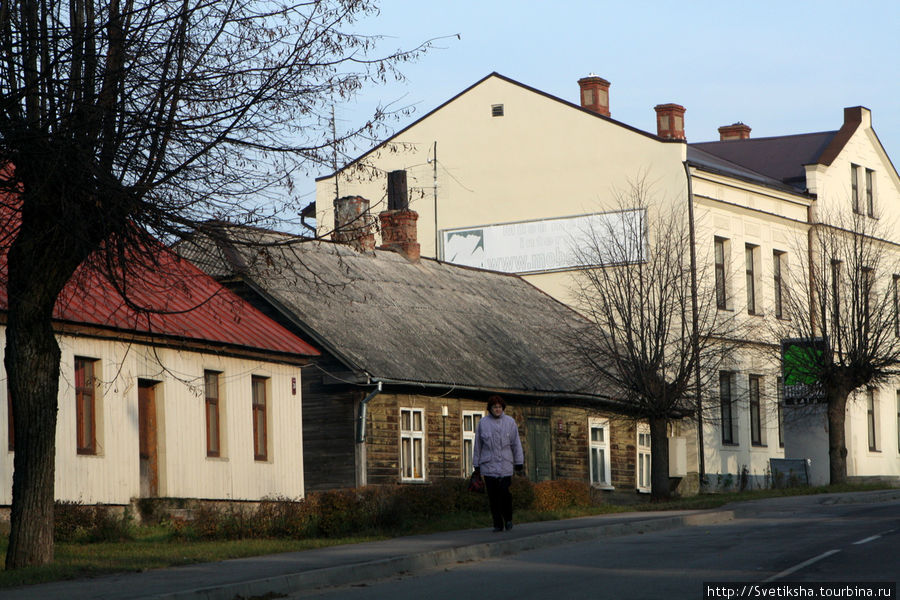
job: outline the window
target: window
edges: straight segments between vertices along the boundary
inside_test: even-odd
[[[745,249],[746,275],[747,305],[748,314],[757,314],[756,303],[755,257],[758,247],[750,244],[746,244]]]
[[[832,326],[832,330],[837,330],[840,324],[840,288],[841,266],[841,262],[837,260],[832,260],[831,263],[832,312],[832,317],[833,321]]]
[[[715,282],[716,300],[717,308],[722,309],[727,309],[726,278],[726,239],[715,237],[714,242],[715,266]]]
[[[852,209],[854,213],[862,214],[859,200],[858,175],[859,166],[854,164],[850,164],[851,172],[851,195]]]
[[[608,420],[591,418],[589,422],[590,481],[592,485],[611,486],[610,467],[609,438],[608,430],[609,426]]]
[[[463,476],[467,476],[474,470],[473,457],[474,443],[478,425],[483,415],[483,412],[477,411],[463,411],[462,416],[463,459],[462,470]]]
[[[896,394],[897,410],[897,444],[898,452],[900,452],[900,390],[897,390]]]
[[[874,201],[874,195],[873,182],[874,172],[869,169],[865,169],[866,203],[867,214],[870,218],[875,216]]]
[[[864,267],[861,272],[863,323],[865,339],[868,339],[868,334],[870,329],[871,315],[871,298],[874,285],[874,272],[872,268]]]
[[[637,489],[641,492],[651,492],[651,444],[649,426],[643,423],[637,425],[637,463],[638,467],[637,478]]]
[[[874,388],[867,388],[866,392],[867,406],[867,419],[868,439],[869,451],[878,451],[876,432],[877,432],[877,402],[875,396]]]
[[[732,392],[732,373],[723,371],[719,377],[720,402],[721,414],[722,438],[723,444],[736,444],[734,432],[735,419]]]
[[[504,104],[493,104],[492,107],[492,117],[500,117],[504,116]]]
[[[777,250],[773,252],[773,279],[774,301],[774,312],[776,318],[783,318],[783,282],[782,271],[785,253]]]
[[[253,376],[251,381],[252,391],[252,406],[254,457],[256,461],[266,461],[268,457],[267,414],[267,379],[263,377]]]
[[[895,336],[900,337],[900,275],[894,274],[892,282],[892,301],[893,325]]]
[[[779,447],[784,447],[784,396],[783,381],[782,377],[777,377],[776,382],[777,412],[778,441]]]
[[[220,457],[221,453],[220,432],[219,380],[219,373],[214,371],[205,371],[204,376],[206,431],[207,457]]]
[[[96,433],[96,407],[94,387],[95,380],[94,369],[94,359],[76,357],[74,361],[75,365],[76,417],[77,437],[77,454],[97,454]]]
[[[422,409],[400,408],[401,474],[401,480],[424,480],[425,449],[424,444],[424,413]]]
[[[750,414],[751,444],[757,446],[761,446],[765,445],[764,425],[763,412],[761,409],[760,392],[760,387],[761,377],[757,375],[750,375],[748,382],[748,390]]]

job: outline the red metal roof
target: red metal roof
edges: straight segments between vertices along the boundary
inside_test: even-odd
[[[122,279],[123,294],[98,272],[82,266],[59,296],[53,317],[64,322],[104,327],[119,331],[250,349],[315,357],[319,352],[307,343],[271,319],[187,261],[182,260],[159,243],[153,250],[157,264],[152,268],[136,262]],[[6,311],[8,304],[6,283],[7,253],[10,234],[15,228],[18,214],[10,218],[8,209],[6,218],[1,218],[0,247],[0,309]],[[3,202],[4,208],[9,209],[9,203]]]

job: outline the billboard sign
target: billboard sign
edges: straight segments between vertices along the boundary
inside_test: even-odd
[[[620,238],[639,228],[634,226],[642,223],[643,210],[631,210],[522,222],[489,225],[442,231],[442,260],[457,264],[511,273],[526,273],[549,272],[602,264],[608,262],[601,256],[595,265],[584,265],[572,249],[586,246],[592,234],[602,234]],[[628,244],[634,249],[624,262],[636,262],[642,259],[644,243]],[[616,244],[616,251],[621,253],[621,244]]]
[[[824,359],[827,347],[825,338],[782,339],[781,347],[784,400],[786,404],[803,404],[825,402],[824,390],[818,376]]]

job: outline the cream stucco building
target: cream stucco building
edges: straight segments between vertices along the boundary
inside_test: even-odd
[[[757,350],[778,345],[767,324],[783,319],[782,292],[791,272],[808,260],[810,227],[823,215],[853,211],[851,173],[855,173],[857,210],[872,198],[874,218],[895,223],[900,205],[900,178],[871,126],[871,113],[863,107],[847,108],[839,131],[751,139],[749,126],[739,123],[723,126],[718,141],[687,144],[684,107],[674,104],[656,105],[657,132],[645,132],[610,118],[609,82],[592,75],[579,81],[580,102],[571,103],[493,72],[338,171],[317,180],[315,216],[319,234],[327,235],[334,225],[333,202],[337,197],[360,196],[369,199],[374,213],[387,207],[384,172],[406,171],[410,207],[418,213],[418,237],[423,255],[474,266],[518,273],[538,287],[565,302],[572,302],[571,281],[577,266],[568,251],[580,231],[622,209],[618,193],[640,178],[650,186],[655,204],[682,206],[693,222],[697,259],[716,273],[717,306],[750,327],[748,350],[736,352],[719,375],[719,385],[708,402],[731,405],[704,424],[700,437],[692,426],[675,426],[671,435],[687,439],[687,471],[706,473],[708,485],[763,485],[770,478],[770,458],[785,458],[783,415],[779,402],[779,365],[773,354]],[[850,476],[900,476],[900,381],[877,390],[875,426],[883,443],[871,451],[866,439],[872,418],[864,402],[850,404],[847,421]],[[822,456],[814,456],[813,474],[820,474]],[[896,228],[890,245],[900,241]]]

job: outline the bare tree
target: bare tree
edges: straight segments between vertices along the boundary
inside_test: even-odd
[[[651,443],[651,497],[656,500],[670,497],[668,442],[668,425],[676,420],[699,418],[710,403],[701,403],[702,395],[735,339],[733,313],[718,312],[704,264],[693,265],[690,224],[682,205],[662,200],[653,203],[649,184],[644,178],[631,182],[627,190],[617,194],[618,212],[608,213],[599,225],[588,230],[574,249],[583,268],[575,277],[576,308],[586,316],[590,324],[571,336],[571,346],[591,383],[623,402],[632,418],[649,420]]]
[[[845,427],[848,400],[855,390],[885,382],[900,373],[900,323],[898,319],[898,283],[896,273],[900,273],[900,263],[897,244],[885,240],[883,236],[886,226],[882,221],[855,212],[852,216],[830,215],[810,228],[807,249],[808,263],[799,265],[784,290],[785,318],[778,333],[781,339],[796,338],[809,344],[800,368],[803,377],[815,383],[793,400],[803,402],[824,402],[828,425],[829,471],[831,484],[845,483],[847,476],[847,453]]]
[[[119,278],[130,269],[125,258],[150,261],[151,235],[171,242],[210,218],[257,224],[284,214],[276,199],[290,189],[292,173],[307,163],[325,162],[356,134],[374,134],[385,113],[381,111],[357,129],[338,136],[332,129],[331,105],[349,98],[364,85],[399,76],[398,66],[419,56],[430,44],[408,51],[380,52],[377,38],[353,33],[359,19],[378,13],[373,0],[312,0],[305,2],[126,0],[26,0],[0,3],[0,214],[3,220],[1,248],[7,266],[8,323],[5,359],[16,438],[11,531],[6,563],[8,569],[52,561],[55,435],[60,353],[50,321],[59,293],[81,266],[102,270],[108,278]]]

